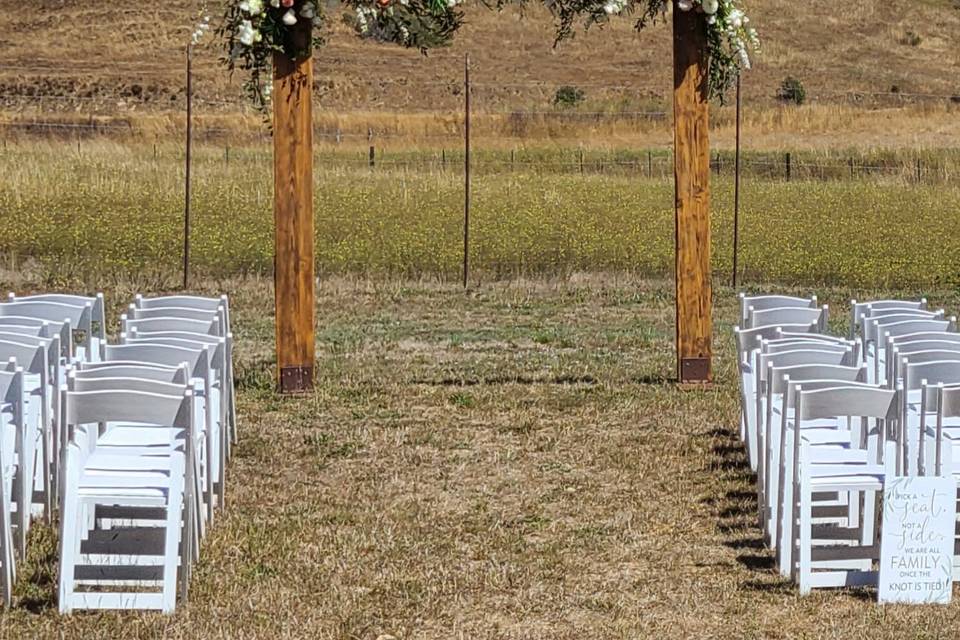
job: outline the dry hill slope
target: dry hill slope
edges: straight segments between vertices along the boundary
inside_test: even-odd
[[[330,4],[330,43],[317,56],[318,89],[324,107],[343,109],[434,109],[457,105],[462,53],[469,51],[475,61],[478,107],[491,109],[547,104],[558,84],[582,85],[594,106],[634,108],[659,102],[669,91],[670,31],[662,24],[636,35],[628,19],[577,37],[554,50],[550,17],[541,9],[531,10],[523,20],[513,11],[500,16],[480,6],[468,7],[468,22],[454,45],[429,57],[356,39],[341,21],[339,4]],[[832,99],[832,93],[849,91],[888,92],[895,86],[904,93],[960,94],[960,0],[904,0],[839,4],[832,0],[748,0],[746,4],[762,34],[764,50],[746,86],[748,100],[768,100],[785,75],[801,77],[811,95]],[[182,50],[200,5],[192,0],[104,5],[86,0],[41,0],[26,11],[15,0],[1,0],[0,11],[0,102],[21,105],[35,99],[12,101],[11,96],[45,95],[44,108],[52,108],[73,96],[102,98],[107,105],[169,105],[183,90]],[[198,56],[198,91],[204,98],[236,98],[239,78],[231,79],[217,66],[215,44],[210,42]],[[629,91],[601,89],[608,85],[629,86]],[[219,14],[219,3],[211,3],[211,13]]]

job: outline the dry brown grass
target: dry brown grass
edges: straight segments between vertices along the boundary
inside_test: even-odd
[[[453,46],[426,56],[355,39],[333,9],[329,44],[316,54],[317,126],[322,131],[344,130],[347,144],[363,145],[368,127],[398,136],[378,143],[437,147],[456,143],[460,125],[462,54],[472,53],[478,145],[522,144],[532,139],[599,146],[668,144],[672,137],[666,123],[590,120],[570,126],[534,119],[518,138],[509,111],[550,109],[555,90],[562,84],[580,85],[586,92],[585,111],[670,109],[670,30],[662,23],[637,36],[628,19],[582,34],[554,50],[550,16],[535,6],[523,20],[512,10],[500,16],[477,5],[468,7],[467,23]],[[958,134],[955,113],[943,99],[924,106],[870,111],[833,104],[841,91],[921,93],[951,95],[959,92],[960,60],[951,44],[960,36],[960,14],[953,0],[894,1],[839,8],[827,0],[792,3],[779,0],[756,0],[746,3],[763,35],[764,51],[745,81],[746,135],[753,148],[780,148],[800,139],[807,147],[940,146]],[[196,0],[174,0],[163,5],[92,6],[79,0],[44,1],[37,11],[7,11],[0,14],[0,103],[4,119],[59,116],[87,121],[90,113],[120,121],[116,134],[165,139],[182,131],[183,48],[200,3]],[[198,50],[196,90],[201,100],[238,100],[240,75],[231,78],[216,62],[220,51],[212,40]],[[197,106],[200,128],[226,129],[208,135],[225,139],[262,134],[257,114],[201,102]],[[801,78],[818,104],[802,109],[780,109],[772,103],[777,86],[787,74]],[[722,109],[715,117],[718,144],[731,145],[733,115]],[[917,47],[898,43],[907,30],[921,37]],[[879,104],[901,106],[900,101],[883,98]],[[438,135],[450,136],[446,142],[431,138]],[[219,2],[209,10],[218,15]],[[129,121],[134,131],[122,131]]]
[[[33,557],[18,586],[19,605],[0,619],[2,637],[345,638],[578,638],[872,638],[937,637],[952,627],[959,605],[939,608],[878,607],[867,591],[823,592],[804,599],[775,575],[755,525],[756,501],[735,433],[737,409],[729,324],[733,314],[732,291],[717,290],[717,386],[707,391],[682,392],[668,382],[672,365],[670,284],[595,274],[562,280],[501,283],[470,291],[415,282],[324,281],[319,288],[319,375],[316,393],[298,398],[276,398],[269,370],[272,328],[269,286],[256,280],[220,282],[233,296],[238,336],[241,442],[230,470],[229,504],[203,548],[190,603],[171,618],[133,614],[58,616],[52,607],[52,538],[39,527],[32,541]],[[927,292],[935,303],[956,306],[957,296]],[[849,298],[851,291],[820,292],[832,304]],[[132,293],[124,288],[107,292],[114,305]]]

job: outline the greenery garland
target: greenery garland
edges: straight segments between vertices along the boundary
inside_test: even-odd
[[[572,36],[580,22],[586,29],[595,24],[602,26],[616,16],[637,14],[636,26],[638,30],[665,16],[673,4],[681,11],[693,11],[704,16],[710,62],[709,71],[709,97],[722,100],[725,93],[742,69],[750,69],[750,53],[759,51],[759,40],[746,15],[733,0],[543,0],[557,20],[557,42]],[[308,28],[311,33],[308,48],[323,45],[324,16],[317,0],[228,0],[223,22],[218,31],[225,44],[224,62],[230,70],[239,68],[250,73],[244,87],[257,108],[266,110],[270,102],[272,54],[277,51],[295,59],[309,53],[293,34],[294,30]],[[341,0],[350,11],[346,17],[361,37],[393,43],[423,51],[448,44],[462,23],[463,15],[459,7],[461,0]],[[526,5],[530,0],[480,0],[501,10],[509,5]]]

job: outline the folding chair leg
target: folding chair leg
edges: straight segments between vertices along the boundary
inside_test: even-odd
[[[74,579],[78,545],[76,539],[80,525],[80,523],[76,493],[65,492],[60,525],[60,552],[58,601],[60,614],[66,614],[72,612],[72,599],[74,591]]]
[[[812,571],[812,510],[811,493],[808,486],[802,480],[800,484],[798,533],[799,553],[799,565],[798,569],[799,575],[799,595],[806,595],[810,593],[811,588],[810,584]]]
[[[2,530],[0,534],[0,559],[3,563],[0,590],[4,607],[9,608],[12,602],[12,587],[15,579],[14,564],[14,555],[12,547],[13,538],[11,532],[10,503],[5,493],[0,504],[0,526]]]

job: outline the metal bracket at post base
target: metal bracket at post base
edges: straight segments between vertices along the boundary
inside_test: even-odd
[[[711,359],[708,357],[690,357],[688,358],[681,358],[680,367],[680,384],[708,384],[711,380]]]
[[[286,366],[280,368],[280,379],[279,384],[281,393],[285,394],[302,393],[312,390],[313,386],[313,368],[308,366]]]

